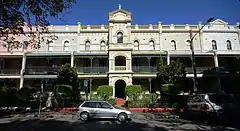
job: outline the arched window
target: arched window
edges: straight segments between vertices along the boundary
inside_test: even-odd
[[[231,41],[229,40],[226,41],[227,46],[227,50],[232,50],[232,48]]]
[[[69,41],[66,40],[65,42],[64,40],[63,51],[69,51]]]
[[[177,43],[173,40],[171,40],[171,45],[173,50],[176,50],[177,49],[176,44]]]
[[[88,39],[85,43],[85,50],[90,50],[90,46],[91,44],[89,40]]]
[[[118,32],[117,35],[117,43],[123,43],[123,33],[122,32]]]
[[[139,50],[139,42],[140,41],[136,40],[134,42],[134,50]]]
[[[53,41],[49,41],[47,45],[48,49],[48,51],[53,51]]]
[[[153,50],[155,50],[155,42],[152,40],[150,40],[149,43],[150,48]]]
[[[217,44],[215,40],[212,40],[212,50],[217,50]]]
[[[102,50],[106,50],[106,43],[103,39],[100,43],[100,49]]]

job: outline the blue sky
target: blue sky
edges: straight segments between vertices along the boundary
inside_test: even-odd
[[[199,21],[205,22],[209,17],[213,16],[228,22],[230,24],[236,24],[236,22],[240,22],[240,0],[76,0],[77,2],[73,7],[63,14],[63,20],[59,20],[54,18],[49,19],[51,24],[56,25],[76,25],[78,21],[85,25],[90,24],[108,24],[108,13],[117,9],[119,4],[121,4],[123,9],[132,13],[133,24],[155,24],[159,21],[163,22],[163,24],[195,24]]]

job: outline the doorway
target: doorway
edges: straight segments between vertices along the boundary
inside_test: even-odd
[[[115,83],[115,96],[116,98],[120,98],[125,99],[126,95],[125,97],[125,90],[126,84],[124,80],[117,80]]]

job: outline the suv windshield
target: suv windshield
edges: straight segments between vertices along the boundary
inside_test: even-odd
[[[228,95],[209,95],[209,98],[211,102],[216,103],[230,103],[234,102],[234,98],[232,96]]]

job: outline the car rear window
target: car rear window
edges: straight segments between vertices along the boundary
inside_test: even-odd
[[[233,97],[230,95],[209,95],[209,100],[214,103],[227,103],[225,102],[230,103],[234,102],[234,97]]]
[[[97,105],[93,102],[86,102],[80,107],[84,107],[95,108],[96,106]]]

